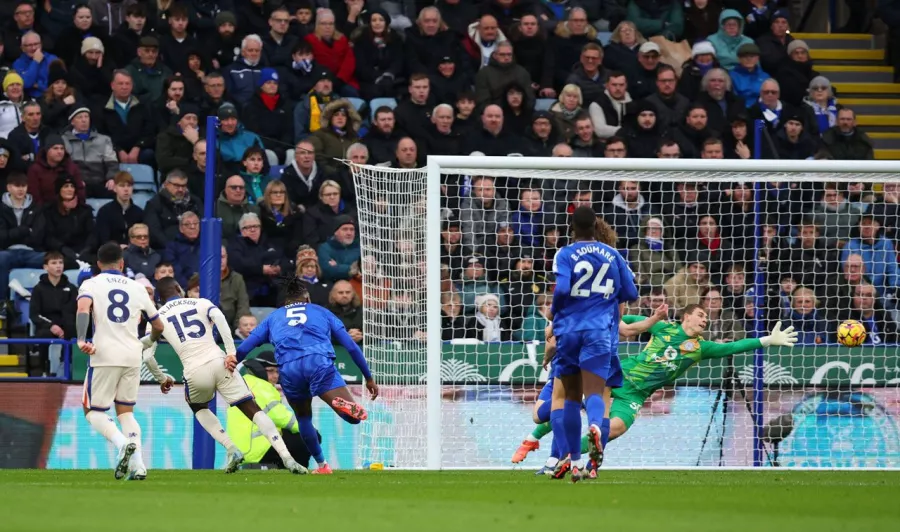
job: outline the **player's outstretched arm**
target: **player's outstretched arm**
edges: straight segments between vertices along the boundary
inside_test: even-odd
[[[795,345],[798,339],[798,334],[792,326],[781,331],[781,323],[779,320],[774,326],[770,334],[759,339],[749,338],[734,342],[722,343],[708,342],[704,341],[700,343],[702,359],[721,358],[733,355],[739,353],[772,346],[781,347],[791,347]]]
[[[92,300],[90,296],[79,296],[77,303],[76,326],[76,331],[77,345],[81,351],[88,355],[93,355],[95,351],[93,345],[87,342],[86,338],[90,320],[90,315],[92,304]]]
[[[669,308],[665,303],[658,307],[650,317],[627,315],[623,315],[619,325],[619,335],[625,337],[631,337],[640,335],[649,330],[652,326],[661,321],[667,320]]]
[[[769,335],[765,336],[760,339],[761,344],[765,347],[773,346],[784,347],[793,347],[798,340],[798,334],[792,325],[782,331],[781,327],[783,322],[778,321],[774,326]]]

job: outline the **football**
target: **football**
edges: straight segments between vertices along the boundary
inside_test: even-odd
[[[838,342],[843,345],[849,347],[856,347],[862,344],[866,338],[866,329],[859,321],[853,320],[846,320],[839,325],[837,336]]]

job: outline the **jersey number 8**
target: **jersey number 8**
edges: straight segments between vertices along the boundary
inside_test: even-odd
[[[580,261],[575,264],[573,272],[576,274],[581,274],[578,279],[571,288],[570,295],[572,297],[586,298],[593,294],[602,294],[607,300],[615,291],[614,281],[611,279],[604,280],[609,268],[610,264],[603,264],[598,273],[594,276],[594,267],[589,261]],[[582,288],[593,276],[593,282],[591,282],[590,289]]]
[[[129,320],[130,314],[127,304],[129,303],[129,296],[126,291],[118,289],[113,289],[108,294],[110,304],[107,310],[107,317],[110,322],[117,323],[124,323]]]

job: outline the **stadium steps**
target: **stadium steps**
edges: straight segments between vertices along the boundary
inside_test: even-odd
[[[2,354],[0,357],[0,379],[5,378],[17,378],[28,377],[27,369],[24,363],[23,357],[19,355],[9,354]]]
[[[896,132],[869,132],[868,135],[872,140],[876,150],[900,150],[900,133]]]
[[[843,83],[847,82],[858,83],[891,83],[893,80],[893,68],[888,66],[858,65],[816,65],[814,69],[834,83]]]
[[[875,150],[875,159],[880,160],[900,160],[900,149],[889,149],[885,150]]]
[[[859,50],[869,50],[873,49],[873,36],[869,34],[840,34],[818,33],[790,33],[796,39],[800,39],[806,42],[810,49],[818,49]]]

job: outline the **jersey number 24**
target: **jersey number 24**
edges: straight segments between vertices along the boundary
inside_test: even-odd
[[[573,271],[578,277],[577,281],[573,284],[570,293],[571,297],[585,298],[591,296],[591,294],[601,294],[607,299],[614,293],[615,289],[614,280],[605,278],[610,265],[605,263],[595,275],[594,266],[588,261],[580,261],[575,264]],[[582,287],[588,283],[590,281],[590,289]]]

